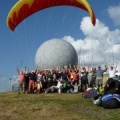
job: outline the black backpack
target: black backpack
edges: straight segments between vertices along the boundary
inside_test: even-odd
[[[95,98],[93,97],[97,96],[97,90],[95,88],[91,88],[91,89],[86,91],[82,93],[82,97],[85,98]]]

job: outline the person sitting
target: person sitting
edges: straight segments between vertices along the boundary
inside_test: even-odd
[[[62,83],[60,78],[56,81],[58,81],[57,84],[57,86],[52,86],[51,89],[53,92],[56,88],[58,91],[58,93],[61,93]]]
[[[116,83],[117,80],[112,79],[114,78],[109,78],[106,83],[104,90],[104,94],[116,94],[118,92],[115,90],[117,86],[117,81]]]
[[[40,93],[42,89],[42,85],[41,81],[37,81],[35,85],[35,88],[34,93]]]
[[[74,85],[73,84],[74,89],[72,93],[78,93],[78,88],[80,85],[80,83],[79,85],[76,81]]]
[[[68,82],[67,91],[67,93],[72,93],[74,89],[74,86],[73,88],[72,82]]]
[[[47,88],[45,91],[45,93],[47,93],[51,91],[52,84],[53,84],[50,78],[48,78],[48,80],[46,84]]]

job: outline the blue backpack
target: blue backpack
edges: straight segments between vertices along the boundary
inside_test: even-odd
[[[106,94],[108,95],[104,95],[101,100],[101,105],[103,108],[110,109],[120,108],[120,95],[118,94]]]

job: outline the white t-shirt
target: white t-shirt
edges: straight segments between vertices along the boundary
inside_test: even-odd
[[[42,74],[37,74],[37,81],[43,80],[42,79]]]
[[[114,78],[115,76],[115,70],[114,69],[112,70],[109,69],[108,74],[109,72],[109,78]]]
[[[59,89],[60,89],[62,85],[63,84],[59,81],[58,80],[57,87]]]
[[[77,93],[78,91],[78,85],[74,85],[74,91],[72,91]]]

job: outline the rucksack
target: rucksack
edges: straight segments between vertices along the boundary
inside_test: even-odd
[[[118,94],[106,94],[108,95],[104,95],[101,100],[101,106],[104,108],[108,109],[112,109],[119,108],[120,106],[120,95]]]
[[[93,97],[97,96],[97,90],[94,88],[92,88],[82,93],[82,97],[85,98],[95,98]]]

